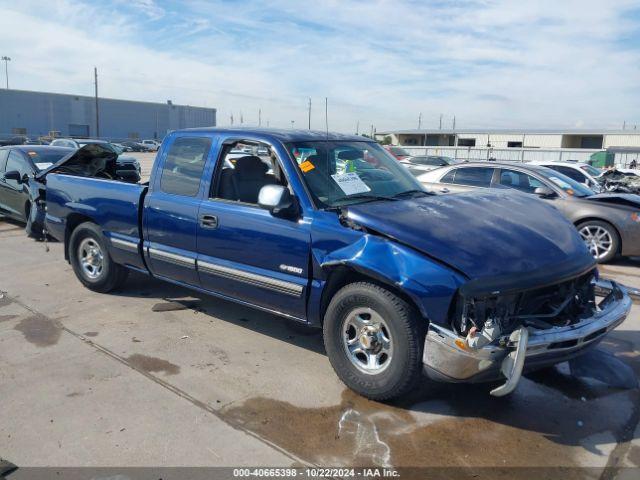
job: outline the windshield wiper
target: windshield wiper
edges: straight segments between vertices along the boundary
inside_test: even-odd
[[[380,200],[389,201],[394,201],[398,200],[392,196],[387,196],[371,194],[362,193],[358,194],[350,195],[339,198],[335,201],[339,201],[355,199],[358,200],[365,200],[357,203],[364,203],[374,201],[382,201]]]
[[[419,193],[425,195],[431,195],[433,194],[429,192],[424,190],[416,189],[411,189],[413,190],[409,190],[397,193],[398,194],[393,195],[393,198],[398,198],[410,195],[418,194]]]

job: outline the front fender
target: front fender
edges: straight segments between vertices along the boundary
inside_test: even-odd
[[[451,301],[457,289],[466,279],[461,275],[410,248],[387,239],[371,234],[364,234],[359,239],[348,245],[327,253],[313,249],[313,256],[325,273],[336,266],[345,266],[386,284],[392,285],[407,295],[418,307],[422,316],[430,321],[443,325],[447,325],[447,315]]]

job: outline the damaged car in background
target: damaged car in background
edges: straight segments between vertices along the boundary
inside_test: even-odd
[[[633,256],[640,255],[640,195],[608,192],[597,194],[586,186],[559,172],[541,165],[527,164],[473,162],[475,163],[446,167],[423,174],[417,178],[428,188],[440,194],[466,192],[472,190],[516,190],[529,195],[531,199],[538,198],[551,205],[568,218],[578,231],[597,262],[604,263],[611,261],[617,256]]]
[[[132,166],[128,158],[122,159],[112,145],[106,142],[88,142],[78,149],[58,147],[39,147],[40,149],[60,153],[54,161],[40,163],[40,167],[32,172],[21,181],[28,196],[27,234],[35,238],[46,238],[48,234],[45,225],[46,203],[46,175],[54,169],[58,172],[77,176],[119,181],[127,183],[135,183],[140,180],[139,167]]]
[[[407,393],[427,374],[430,378],[448,382],[502,381],[491,393],[499,397],[512,392],[524,371],[552,365],[590,350],[626,318],[632,304],[625,287],[599,279],[595,262],[574,226],[549,204],[513,190],[469,192],[448,196],[432,195],[396,160],[375,143],[361,137],[313,131],[203,128],[175,131],[168,135],[158,153],[149,184],[130,184],[113,177],[113,158],[92,151],[56,166],[38,177],[46,186],[46,229],[65,245],[65,255],[82,285],[103,294],[123,286],[130,269],[204,293],[273,313],[310,327],[322,328],[326,354],[338,377],[351,389],[373,400],[387,400]],[[230,163],[228,156],[242,144],[269,152],[270,165],[250,152]]]

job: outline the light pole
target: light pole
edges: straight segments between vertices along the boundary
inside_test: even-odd
[[[11,61],[11,58],[7,56],[3,56],[2,55],[1,60],[5,62],[5,71],[6,83],[6,87],[7,91],[9,89],[8,72],[8,62]]]

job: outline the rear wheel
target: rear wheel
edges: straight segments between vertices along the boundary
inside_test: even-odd
[[[127,278],[128,270],[124,267],[113,262],[108,252],[105,239],[98,226],[90,222],[86,222],[79,225],[72,233],[69,242],[69,256],[74,272],[79,280],[88,288],[97,292],[106,293],[121,286]]]
[[[335,294],[326,311],[323,328],[325,347],[330,361],[337,375],[351,389],[368,398],[376,400],[386,400],[403,395],[412,389],[421,377],[422,369],[422,351],[424,344],[425,322],[411,305],[397,295],[378,285],[366,282],[360,282],[345,286]]]
[[[599,263],[605,263],[611,261],[617,255],[620,245],[620,239],[618,233],[612,225],[606,222],[597,220],[589,220],[579,224],[577,228],[582,238],[586,244],[594,258]]]

